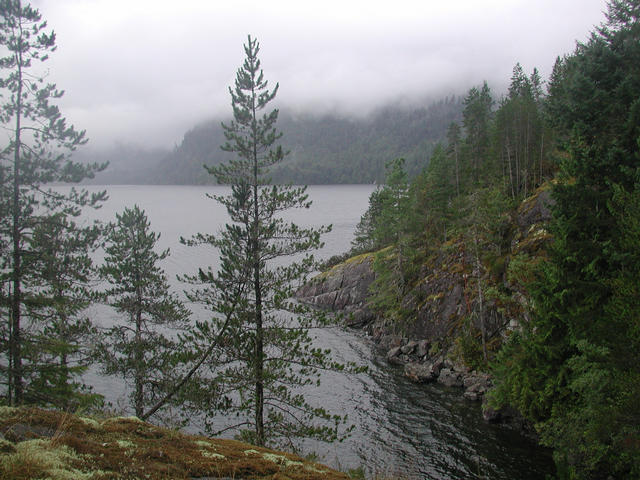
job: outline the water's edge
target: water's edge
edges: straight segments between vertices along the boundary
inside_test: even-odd
[[[549,453],[512,429],[488,424],[482,420],[479,404],[463,399],[458,391],[437,384],[417,385],[405,378],[400,367],[391,366],[372,340],[362,333],[336,327],[320,330],[316,336],[318,346],[331,349],[338,362],[353,362],[368,367],[367,375],[346,375],[330,372],[323,374],[321,387],[304,392],[309,401],[338,414],[346,414],[356,427],[352,435],[342,443],[330,444],[303,442],[303,451],[316,453],[323,462],[343,470],[361,467],[367,472],[421,479],[491,478],[509,480],[516,478],[527,480],[541,479],[553,470]],[[217,251],[189,248],[179,243],[178,239],[199,232],[215,233],[227,220],[224,209],[205,197],[205,193],[218,193],[226,187],[130,186],[91,187],[90,191],[107,188],[111,200],[101,209],[90,213],[92,219],[109,221],[126,206],[138,205],[147,212],[153,230],[161,233],[158,249],[170,248],[172,254],[163,264],[175,293],[181,293],[185,286],[176,280],[176,274],[192,273],[204,265],[217,269]],[[333,231],[325,237],[325,247],[317,256],[323,260],[348,250],[355,226],[366,208],[373,186],[312,186],[308,191],[314,203],[310,211],[291,213],[291,219],[303,225],[333,225]],[[96,391],[115,404],[126,405],[127,386],[121,379],[101,376],[95,370],[90,377]],[[95,314],[101,323],[108,325],[118,320],[113,312],[97,307]],[[191,425],[189,430],[198,431],[198,425]]]

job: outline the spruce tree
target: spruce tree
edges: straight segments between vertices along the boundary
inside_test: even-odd
[[[174,361],[179,347],[178,334],[187,327],[189,313],[181,302],[170,293],[167,279],[159,264],[168,257],[169,251],[156,252],[156,245],[159,235],[150,230],[150,225],[145,213],[137,205],[116,215],[117,222],[108,229],[105,260],[100,269],[101,277],[110,284],[103,294],[108,304],[122,315],[122,320],[104,331],[97,350],[106,374],[122,376],[126,382],[132,386],[130,397],[133,410],[138,417],[142,417],[146,407],[156,402],[174,381]]]
[[[283,214],[290,209],[311,207],[305,187],[269,185],[269,169],[283,159],[285,152],[277,143],[281,136],[276,128],[278,109],[266,111],[278,90],[278,84],[270,91],[262,71],[257,40],[250,37],[244,47],[246,58],[237,72],[234,88],[230,88],[233,110],[233,121],[223,125],[227,141],[221,149],[234,154],[234,158],[221,166],[207,168],[220,184],[230,185],[230,195],[212,197],[226,207],[231,221],[218,235],[199,234],[186,243],[211,245],[219,249],[221,266],[217,273],[205,269],[186,279],[197,286],[190,294],[190,300],[204,303],[213,313],[210,321],[199,323],[191,339],[201,352],[217,333],[224,332],[215,354],[187,393],[184,405],[208,412],[220,411],[239,420],[228,428],[239,430],[242,437],[259,445],[287,442],[293,448],[296,437],[313,437],[325,440],[337,439],[339,425],[345,420],[309,403],[299,389],[319,382],[319,370],[344,367],[331,361],[330,351],[313,347],[310,329],[318,325],[322,317],[290,299],[315,264],[310,252],[322,245],[320,236],[330,228],[304,228],[283,220]]]
[[[378,192],[379,212],[375,219],[373,233],[374,242],[378,248],[387,247],[377,252],[374,263],[375,279],[371,286],[373,294],[373,308],[384,315],[395,316],[399,310],[400,302],[407,286],[407,276],[406,267],[411,266],[407,262],[407,234],[415,219],[416,211],[410,207],[409,186],[407,175],[404,166],[404,159],[399,158],[394,160],[387,162],[385,184]]]
[[[35,365],[29,365],[26,355],[29,349],[37,349],[36,341],[47,327],[27,317],[25,309],[40,287],[26,286],[24,281],[29,274],[30,258],[38,257],[39,253],[31,250],[30,240],[37,226],[47,222],[47,217],[60,214],[72,217],[79,215],[82,206],[99,204],[105,197],[104,192],[93,195],[73,189],[67,195],[45,186],[52,182],[77,182],[92,175],[105,165],[81,165],[68,160],[69,153],[86,142],[85,134],[68,125],[55,103],[64,95],[54,84],[44,81],[50,72],[39,67],[55,49],[55,34],[48,31],[39,11],[18,0],[1,0],[0,5],[0,41],[4,55],[0,60],[1,123],[8,134],[8,143],[2,146],[0,177],[1,182],[2,220],[0,231],[2,251],[2,282],[7,309],[5,330],[8,359],[6,373],[8,403],[19,404],[25,402],[25,392],[29,387],[29,376],[37,373]]]
[[[464,175],[473,186],[483,184],[486,179],[491,178],[493,167],[489,162],[490,144],[490,130],[493,117],[493,100],[490,88],[485,80],[481,88],[475,87],[471,88],[464,100],[463,123],[466,134],[466,157],[466,171]]]
[[[382,200],[381,197],[381,189],[378,188],[369,195],[368,207],[366,211],[361,217],[359,222],[356,226],[352,243],[352,253],[356,254],[373,250],[382,246],[376,242],[375,231],[376,225],[379,220]]]
[[[565,151],[560,163],[561,175],[553,189],[554,204],[551,228],[555,240],[548,260],[534,286],[535,309],[531,324],[527,324],[511,341],[496,366],[497,389],[493,397],[494,403],[511,403],[535,423],[545,444],[555,449],[555,458],[565,478],[640,478],[638,385],[640,358],[639,315],[637,289],[640,269],[638,254],[640,203],[640,103],[640,3],[636,0],[618,0],[610,3],[606,23],[595,31],[587,43],[579,45],[574,54],[557,63],[550,91],[550,103]]]

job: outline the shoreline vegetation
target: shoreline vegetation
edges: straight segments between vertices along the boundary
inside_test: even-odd
[[[366,324],[371,334],[387,347],[389,361],[405,364],[405,374],[418,380],[467,385],[467,397],[485,396],[488,418],[501,411],[515,411],[533,428],[542,445],[553,449],[559,479],[640,478],[640,410],[636,400],[640,394],[640,291],[640,130],[639,113],[640,77],[640,2],[617,0],[609,3],[605,21],[573,54],[558,58],[545,90],[536,70],[527,76],[519,64],[514,67],[508,94],[496,104],[488,84],[471,89],[463,101],[462,124],[449,126],[446,145],[436,146],[426,169],[416,177],[409,176],[402,158],[387,162],[385,182],[370,197],[369,208],[358,225],[351,255],[370,252],[366,287],[352,287],[347,273],[338,281],[325,274],[307,293],[319,305],[342,308],[354,291],[358,293],[346,316],[346,324]],[[491,373],[491,389],[476,378],[465,376],[471,371]]]

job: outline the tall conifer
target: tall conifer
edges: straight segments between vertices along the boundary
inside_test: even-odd
[[[37,341],[46,325],[30,322],[32,328],[24,329],[28,319],[25,305],[32,304],[39,287],[25,285],[32,259],[41,254],[31,249],[36,244],[30,243],[34,231],[52,215],[78,216],[82,206],[99,204],[106,196],[103,192],[93,195],[73,189],[67,195],[45,186],[52,182],[77,182],[88,177],[104,166],[94,165],[80,165],[69,160],[69,153],[87,141],[84,131],[79,132],[67,124],[56,103],[64,93],[53,84],[45,81],[49,72],[38,67],[56,49],[54,32],[49,31],[38,10],[19,0],[1,0],[0,5],[0,42],[4,55],[0,60],[0,84],[1,106],[0,121],[8,134],[8,142],[2,146],[0,160],[1,202],[0,212],[3,216],[0,228],[0,244],[3,248],[2,277],[7,305],[5,330],[8,358],[6,376],[8,399],[11,404],[23,404],[29,385],[29,377],[38,373],[36,365],[30,365],[26,357],[30,349],[38,349]]]
[[[117,222],[110,226],[107,236],[105,261],[100,269],[101,277],[110,284],[103,294],[107,302],[123,317],[115,325],[105,330],[98,344],[99,358],[107,374],[120,375],[131,387],[131,404],[137,416],[142,417],[146,407],[156,402],[171,385],[174,379],[172,369],[176,351],[179,347],[176,335],[186,327],[189,313],[181,302],[169,292],[168,281],[159,263],[168,257],[169,249],[156,253],[156,244],[160,235],[150,230],[150,224],[144,211],[136,205],[116,215]]]
[[[278,92],[278,84],[270,91],[262,71],[257,40],[250,37],[244,47],[246,58],[237,72],[234,88],[230,88],[234,120],[223,126],[227,141],[221,148],[236,155],[229,163],[207,169],[222,184],[231,185],[231,194],[212,197],[225,206],[231,220],[218,235],[200,234],[187,243],[212,245],[219,249],[221,266],[217,273],[203,270],[187,279],[198,286],[190,295],[191,300],[205,303],[213,313],[211,321],[200,323],[192,339],[196,345],[206,344],[217,332],[224,331],[219,347],[201,374],[185,404],[207,411],[217,410],[236,415],[239,422],[228,427],[238,429],[246,439],[261,445],[294,441],[295,437],[315,437],[325,440],[334,440],[343,419],[307,402],[299,388],[319,382],[319,370],[343,367],[331,361],[330,351],[313,348],[310,328],[318,324],[319,316],[291,300],[296,288],[300,286],[315,263],[310,252],[322,245],[320,236],[330,228],[304,228],[283,220],[283,214],[290,209],[307,209],[311,205],[305,187],[269,185],[268,169],[283,159],[285,152],[277,143],[281,136],[276,127],[278,110],[265,111]]]

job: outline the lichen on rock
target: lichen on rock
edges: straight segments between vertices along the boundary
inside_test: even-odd
[[[94,480],[200,478],[250,478],[258,480],[274,480],[279,477],[294,480],[348,480],[347,475],[287,453],[251,446],[242,442],[193,436],[155,426],[134,418],[113,418],[88,422],[68,413],[33,408],[5,409],[0,417],[0,434],[4,435],[18,425],[24,425],[26,430],[33,432],[54,430],[54,434],[33,438],[0,439],[0,478],[16,480],[50,479],[55,480]]]

